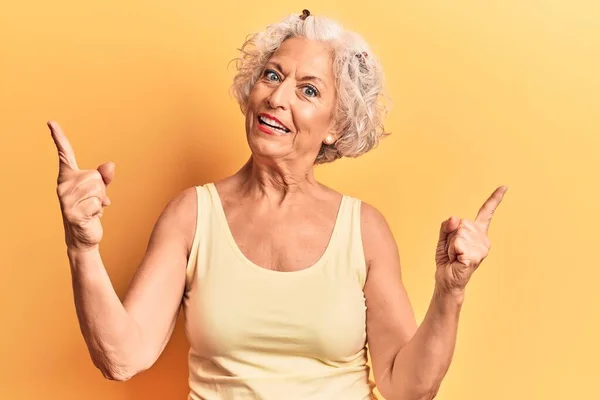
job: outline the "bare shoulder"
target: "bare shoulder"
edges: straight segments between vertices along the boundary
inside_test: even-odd
[[[191,213],[195,217],[197,205],[197,191],[195,186],[194,186],[183,189],[174,196],[171,199],[165,207],[165,212],[168,212],[172,214],[182,221],[189,219]]]
[[[397,246],[391,229],[385,217],[382,212],[372,205],[365,202],[361,202],[361,233],[363,241],[363,246],[365,254],[365,258],[369,267],[377,257],[389,257],[397,254]]]
[[[185,247],[188,251],[191,247],[196,226],[197,214],[197,193],[195,185],[184,189],[179,192],[169,200],[158,220],[156,225],[165,225],[167,232],[176,233],[184,242]]]
[[[179,213],[183,213],[186,211],[191,211],[195,212],[197,201],[197,190],[195,186],[191,186],[184,189],[177,193],[169,202],[168,206],[175,211]]]
[[[361,201],[361,220],[364,228],[378,230],[378,229],[389,228],[386,220],[383,214],[374,206],[366,202]]]

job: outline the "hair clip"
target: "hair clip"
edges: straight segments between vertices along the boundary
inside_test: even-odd
[[[299,17],[302,20],[306,20],[307,17],[311,15],[309,10],[303,8],[302,13]]]

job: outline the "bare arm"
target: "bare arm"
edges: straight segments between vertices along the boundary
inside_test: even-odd
[[[97,246],[87,250],[68,249],[68,254],[71,267],[75,305],[82,332],[94,363],[108,379],[123,381],[148,368],[158,359],[172,334],[185,286],[185,271],[188,251],[195,226],[195,215],[196,197],[194,187],[182,192],[165,207],[152,232],[145,255],[133,278],[123,303],[116,294],[105,269]]]
[[[367,330],[368,342],[376,383],[383,396],[389,400],[410,400],[433,399],[450,364],[454,348],[460,308],[460,300],[435,292],[428,311],[422,323],[418,328],[414,316],[406,291],[402,283],[400,260],[397,246],[392,233],[383,216],[372,206],[364,204],[362,208],[363,239],[365,254],[369,267],[369,271],[364,291],[367,303]]]
[[[389,373],[390,385],[393,395],[388,399],[433,399],[437,393],[451,363],[455,347],[462,299],[452,294],[434,290],[433,296],[424,319],[413,338],[400,350],[394,359],[392,368]]]
[[[94,170],[83,170],[79,168],[72,146],[59,125],[49,120],[48,125],[58,152],[59,170],[57,181],[57,193],[61,207],[67,252],[71,269],[75,306],[81,330],[93,361],[108,379],[125,380],[150,367],[160,355],[169,339],[175,323],[185,285],[187,259],[195,231],[197,207],[195,187],[186,189],[168,203],[155,225],[149,241],[145,255],[131,283],[127,295],[122,303],[118,297],[109,278],[100,255],[99,246],[103,236],[103,229],[100,220],[105,207],[111,203],[107,195],[107,188],[114,178],[114,164],[104,163]]]

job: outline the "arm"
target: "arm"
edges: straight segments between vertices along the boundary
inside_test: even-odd
[[[97,246],[87,250],[68,249],[68,256],[71,268],[75,305],[82,333],[94,363],[108,379],[123,381],[148,368],[157,360],[167,343],[174,328],[184,289],[187,258],[195,227],[196,201],[195,189],[191,187],[183,191],[166,206],[156,223],[150,238],[145,255],[134,276],[123,302],[117,296],[106,271]]]
[[[413,337],[396,355],[389,376],[392,394],[388,399],[433,399],[437,393],[450,365],[453,356],[457,334],[459,315],[462,302],[456,295],[440,291],[436,288],[424,319]]]
[[[461,302],[459,298],[436,290],[422,324],[417,328],[412,308],[401,278],[400,260],[397,246],[392,233],[383,216],[372,206],[364,204],[362,208],[362,228],[365,256],[369,267],[367,279],[364,290],[367,303],[367,337],[376,383],[383,396],[389,400],[410,400],[433,399],[450,364],[453,354]]]

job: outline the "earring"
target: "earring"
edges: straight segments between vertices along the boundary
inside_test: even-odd
[[[332,135],[328,135],[325,139],[325,142],[328,146],[329,145],[333,144],[334,140],[334,139]]]

